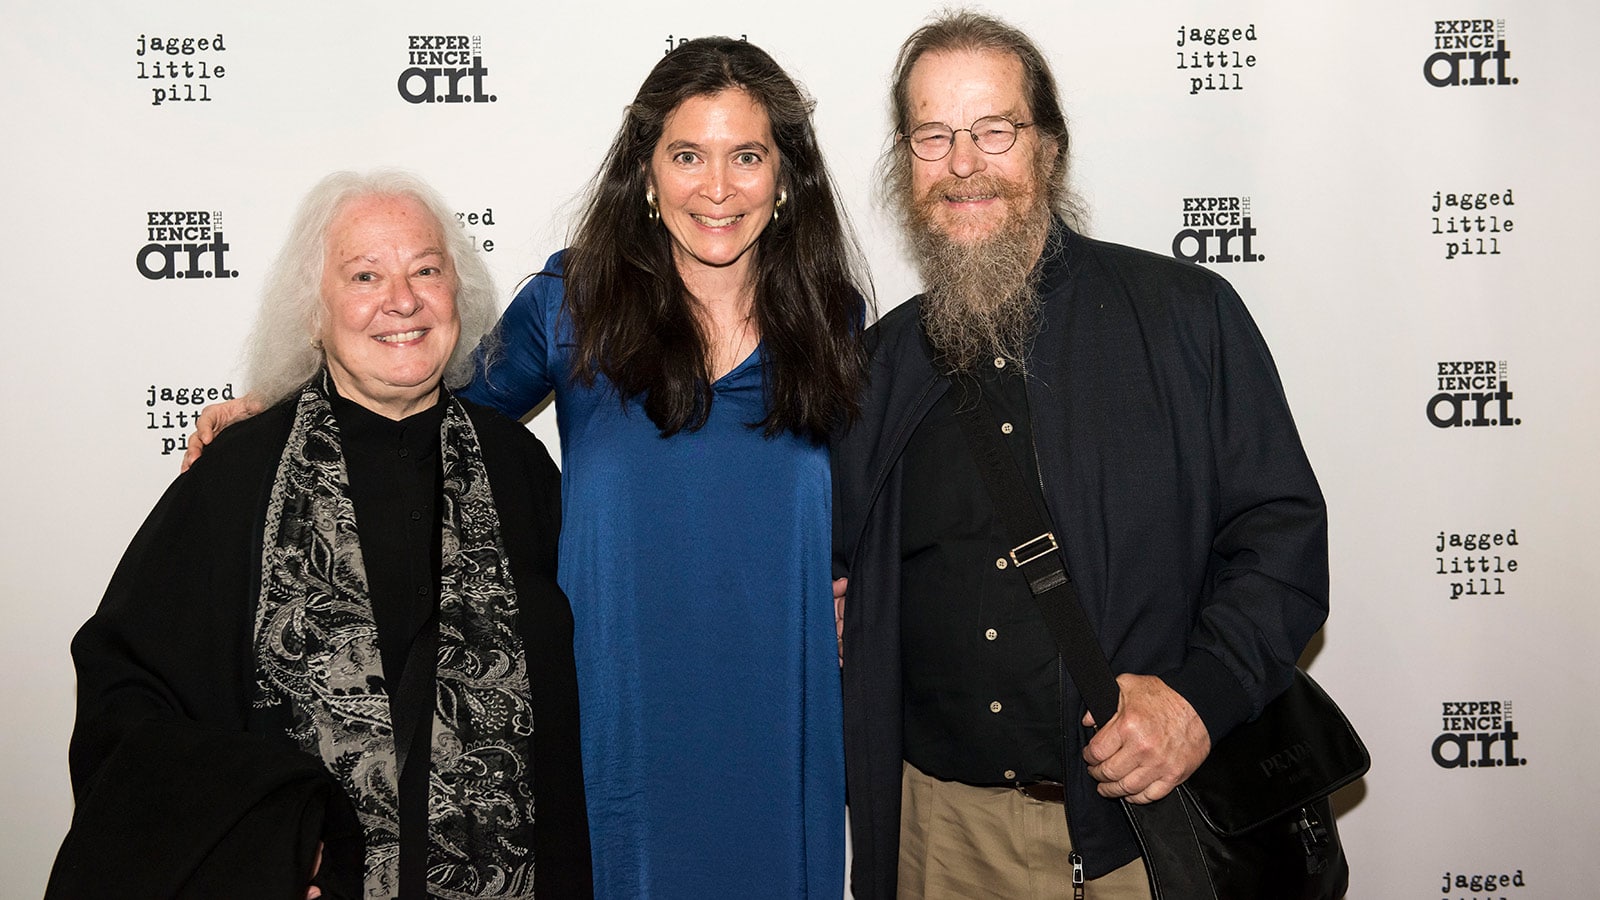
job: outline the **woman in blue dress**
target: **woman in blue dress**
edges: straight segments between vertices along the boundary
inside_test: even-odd
[[[519,293],[478,352],[476,376],[459,395],[520,419],[554,393],[561,444],[563,517],[557,574],[574,612],[583,758],[597,896],[605,898],[838,898],[844,886],[844,788],[840,686],[830,565],[831,491],[827,436],[855,416],[866,367],[859,339],[867,281],[814,137],[810,101],[767,53],[744,41],[705,37],[665,54],[642,85],[589,192],[570,248],[554,255]],[[191,446],[191,458],[221,425],[251,405],[236,401],[205,416]]]
[[[644,81],[591,188],[570,249],[555,254],[514,299],[480,357],[479,374],[462,395],[520,419],[554,392],[562,455],[563,523],[558,571],[575,613],[585,775],[598,896],[710,898],[840,897],[843,889],[844,801],[839,685],[830,572],[831,494],[826,435],[854,415],[865,366],[858,340],[865,280],[815,140],[807,97],[767,54],[746,42],[711,37],[685,43],[666,55]]]

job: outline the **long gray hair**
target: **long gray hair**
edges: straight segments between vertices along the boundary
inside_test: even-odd
[[[456,308],[460,319],[460,337],[444,372],[444,383],[457,388],[472,377],[472,350],[493,327],[497,314],[496,293],[491,274],[442,197],[417,176],[401,170],[381,169],[366,173],[340,171],[323,178],[301,202],[286,241],[269,271],[247,350],[245,382],[253,396],[269,407],[303,385],[324,364],[324,352],[316,340],[321,332],[324,309],[320,293],[328,229],[343,208],[355,200],[376,196],[408,197],[417,201],[435,218],[457,276]]]

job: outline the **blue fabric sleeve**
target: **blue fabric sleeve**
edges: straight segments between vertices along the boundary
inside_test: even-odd
[[[499,344],[496,351],[486,362],[487,338],[474,350],[474,369],[471,381],[456,393],[465,399],[496,410],[509,418],[520,420],[548,396],[560,375],[552,365],[556,321],[561,311],[564,292],[561,263],[564,251],[550,257],[543,269],[527,282],[504,312],[493,333]]]

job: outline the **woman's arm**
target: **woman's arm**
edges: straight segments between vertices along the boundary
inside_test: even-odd
[[[459,396],[495,410],[513,420],[521,420],[547,397],[565,373],[557,371],[555,342],[561,316],[565,282],[561,274],[561,257],[559,253],[548,260],[544,269],[528,281],[508,306],[492,334],[480,343],[474,353],[474,369],[471,381],[457,391]]]

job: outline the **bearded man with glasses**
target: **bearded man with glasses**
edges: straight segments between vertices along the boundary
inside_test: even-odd
[[[1175,260],[1086,238],[1066,184],[1068,134],[1053,78],[1040,50],[1021,31],[985,16],[958,11],[913,33],[901,50],[890,95],[896,139],[885,160],[886,183],[926,289],[867,332],[872,380],[858,425],[835,443],[836,573],[850,578],[843,628],[847,772],[854,852],[852,891],[859,900],[899,897],[1149,897],[1147,878],[1118,799],[1148,803],[1169,793],[1202,763],[1214,741],[1254,715],[1289,683],[1296,661],[1327,613],[1326,511],[1265,344],[1233,288],[1213,273]],[[1025,565],[980,472],[962,420],[973,408],[992,414],[991,426],[1048,528],[1121,689],[1118,713],[1107,723],[1091,722],[1029,588]]]

